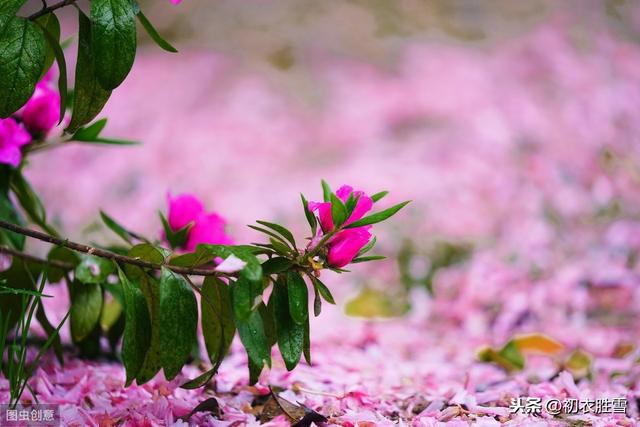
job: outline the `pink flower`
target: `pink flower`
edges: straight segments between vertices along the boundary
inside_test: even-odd
[[[46,83],[47,76],[37,84],[34,93],[22,110],[21,117],[25,127],[34,133],[46,134],[55,126],[59,119],[60,109],[60,97],[59,93],[49,87]]]
[[[233,244],[232,239],[225,233],[225,221],[222,217],[215,213],[209,213],[205,212],[204,206],[195,196],[188,194],[182,194],[173,198],[168,194],[168,202],[169,206],[168,221],[170,227],[173,231],[177,231],[188,225],[192,225],[187,234],[187,241],[182,248],[188,251],[193,251],[198,244]]]
[[[181,3],[182,0],[169,0],[172,4],[176,5],[180,3]]]
[[[7,118],[5,119],[0,119],[0,163],[8,164],[14,167],[18,167],[21,161],[22,155],[21,150],[21,146],[28,144],[31,140],[31,135],[12,118]]]
[[[350,263],[363,246],[367,244],[371,237],[369,230],[372,226],[365,226],[351,229],[346,229],[339,232],[327,243],[328,248],[327,261],[331,266],[340,268]],[[348,225],[362,218],[366,213],[372,209],[373,203],[370,197],[361,191],[354,191],[352,186],[344,185],[336,191],[336,196],[345,203],[348,200],[351,194],[358,198],[355,208],[343,225]],[[334,229],[334,224],[332,219],[330,202],[309,202],[309,209],[313,212],[317,211],[322,231],[326,233]]]
[[[373,207],[373,201],[363,191],[354,191],[352,187],[347,185],[342,185],[336,192],[337,197],[345,203],[353,192],[354,197],[359,197],[356,205],[352,213],[343,225],[347,225],[360,219]],[[326,232],[331,231],[334,227],[331,212],[331,202],[309,202],[309,208],[312,212],[317,211],[319,216],[321,228]]]
[[[203,215],[196,220],[194,225],[189,231],[188,238],[184,248],[188,251],[193,251],[198,244],[214,244],[229,245],[233,244],[233,240],[225,233],[225,228],[226,222],[222,217],[214,213]]]
[[[328,254],[327,259],[330,266],[340,268],[350,263],[357,254],[370,240],[371,234],[368,230],[370,226],[342,230],[333,237],[329,243],[328,248]]]
[[[172,198],[168,193],[167,197],[169,206],[168,219],[169,224],[172,230],[176,231],[186,226],[190,223],[194,223],[198,218],[204,214],[204,206],[195,196],[188,194],[182,194]]]

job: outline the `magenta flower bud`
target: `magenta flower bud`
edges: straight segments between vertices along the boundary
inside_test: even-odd
[[[21,113],[22,120],[26,128],[31,132],[46,135],[56,124],[59,120],[60,110],[60,95],[54,90],[47,86],[44,80],[37,84],[34,93],[24,107]]]
[[[177,231],[190,224],[192,225],[187,234],[187,240],[183,248],[188,251],[193,251],[198,244],[222,244],[226,245],[233,244],[233,240],[226,234],[225,229],[226,221],[220,216],[214,213],[206,213],[203,204],[194,196],[190,194],[183,194],[175,197],[167,196],[169,205],[168,222],[170,227],[173,231]]]
[[[189,224],[194,223],[200,216],[204,214],[204,206],[196,197],[190,194],[182,194],[173,198],[168,193],[167,198],[169,207],[168,216],[168,223],[172,230],[177,231],[183,228]]]
[[[355,207],[352,213],[343,225],[348,225],[362,218],[373,206],[373,201],[363,191],[354,191],[352,187],[347,185],[344,185],[335,192],[337,197],[345,203],[353,192],[354,197],[359,197]],[[321,227],[324,232],[331,231],[334,227],[331,212],[331,202],[309,202],[309,211],[317,211]]]
[[[357,254],[370,240],[371,234],[368,230],[370,226],[342,230],[333,237],[329,243],[329,247],[327,260],[330,266],[340,268],[345,266],[351,262]]]
[[[8,118],[4,119],[0,119],[0,163],[8,164],[14,167],[19,167],[22,158],[21,147],[31,142],[31,135],[12,118]]]
[[[188,251],[193,251],[198,244],[214,244],[229,245],[233,244],[233,240],[226,234],[225,229],[226,221],[220,216],[214,213],[201,215],[195,222],[194,226],[189,231],[188,238],[184,248]]]

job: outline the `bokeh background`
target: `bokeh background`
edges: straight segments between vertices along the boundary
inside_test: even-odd
[[[344,182],[371,193],[384,189],[392,192],[382,205],[409,199],[414,202],[395,218],[374,228],[387,261],[354,267],[354,274],[325,278],[341,303],[313,325],[320,365],[331,358],[331,368],[299,372],[308,379],[328,375],[345,387],[361,383],[370,397],[412,392],[463,382],[466,369],[487,381],[495,374],[473,366],[478,345],[501,345],[517,332],[545,332],[572,350],[583,349],[595,358],[595,379],[581,383],[580,393],[637,396],[638,388],[637,349],[640,305],[638,252],[640,241],[640,8],[631,1],[367,1],[185,0],[177,7],[164,0],[141,1],[142,9],[181,53],[166,54],[141,36],[139,58],[124,85],[115,92],[102,115],[110,119],[104,135],[139,140],[137,147],[69,147],[32,156],[29,177],[48,205],[53,222],[77,239],[106,242],[111,238],[96,222],[98,209],[103,209],[128,227],[154,236],[160,233],[157,211],[166,209],[166,193],[193,192],[229,221],[229,233],[239,242],[256,241],[260,236],[245,226],[257,219],[281,221],[302,236],[306,233],[298,192],[319,200],[321,177],[336,187]],[[548,366],[533,373],[553,385],[552,370]],[[348,318],[344,312],[376,319],[402,316],[386,322]],[[336,367],[355,364],[362,370],[349,376]],[[380,344],[376,353],[361,349],[369,341]],[[67,10],[66,25],[74,25],[74,10]],[[632,349],[618,358],[620,348]]]

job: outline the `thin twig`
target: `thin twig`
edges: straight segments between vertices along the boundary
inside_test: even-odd
[[[34,262],[41,264],[45,264],[65,270],[73,270],[74,266],[73,264],[58,260],[49,260],[25,253],[21,252],[17,250],[2,246],[0,246],[0,253],[1,253],[21,258],[22,259]]]
[[[158,264],[145,261],[141,259],[120,255],[110,251],[74,242],[67,239],[63,239],[44,233],[4,221],[0,219],[0,227],[13,232],[37,239],[57,246],[61,246],[76,251],[122,263],[133,265],[143,268],[159,270],[163,267],[169,269],[178,274],[182,274],[202,276],[226,276],[226,274],[207,268],[194,268],[178,266],[165,263]]]
[[[63,0],[59,2],[52,5],[48,7],[44,7],[39,11],[34,13],[27,18],[30,20],[34,20],[55,10],[75,3],[77,0]]]

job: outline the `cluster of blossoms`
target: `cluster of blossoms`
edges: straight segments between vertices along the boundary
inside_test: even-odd
[[[35,141],[42,140],[56,124],[59,120],[60,108],[60,94],[51,87],[50,77],[48,73],[37,85],[33,94],[24,107],[13,116],[0,120],[0,163],[9,165],[13,167],[18,167],[22,159],[22,147]]]
[[[354,190],[350,185],[343,185],[334,193],[343,204],[347,204],[350,198],[355,202],[349,217],[337,228],[334,222],[332,214],[332,202],[308,202],[308,209],[309,213],[317,216],[319,227],[307,247],[307,253],[318,253],[326,260],[326,264],[333,268],[341,268],[352,262],[371,241],[372,235],[370,231],[372,225],[366,225],[350,228],[346,227],[361,219],[373,208],[374,200],[362,191]],[[234,244],[233,239],[225,231],[226,220],[216,212],[206,212],[203,204],[196,196],[189,194],[181,194],[174,197],[168,194],[168,213],[167,222],[169,229],[165,231],[164,239],[169,241],[172,246],[185,251],[194,251],[199,244],[209,244],[230,245]],[[184,235],[175,242],[168,238],[167,233],[179,234],[183,230]]]
[[[362,248],[369,242],[372,236],[369,231],[371,225],[364,226],[341,230],[327,240],[327,246],[328,250],[327,255],[328,264],[333,267],[340,268],[345,266],[351,262]],[[371,210],[373,206],[373,200],[362,191],[354,191],[352,187],[347,185],[342,185],[336,192],[336,196],[345,204],[351,195],[357,200],[356,204],[351,214],[343,224],[343,227],[353,223],[363,218],[365,214]],[[320,228],[317,234],[310,244],[311,249],[328,233],[334,231],[335,227],[332,216],[332,202],[309,202],[309,210],[318,214],[319,218]]]

